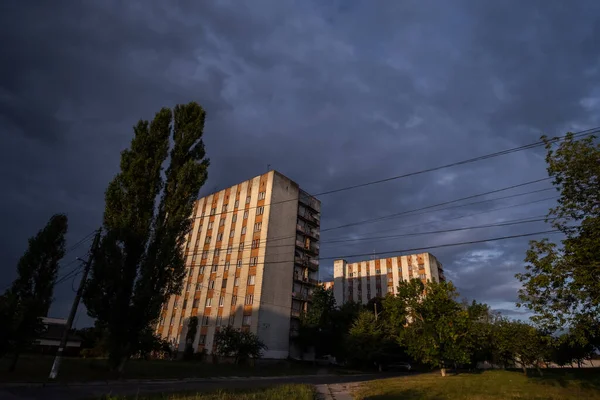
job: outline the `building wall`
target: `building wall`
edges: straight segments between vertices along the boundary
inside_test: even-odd
[[[292,301],[294,261],[293,256],[294,243],[296,234],[296,224],[299,188],[297,184],[276,172],[270,176],[273,181],[271,202],[275,204],[269,208],[272,216],[269,220],[268,232],[266,238],[266,254],[264,266],[261,276],[261,304],[257,320],[259,337],[264,341],[268,348],[264,354],[264,358],[287,358],[289,350],[290,313]]]
[[[420,279],[424,282],[444,280],[442,266],[432,254],[427,253],[391,257],[380,259],[348,263],[344,260],[334,260],[334,294],[337,305],[350,301],[366,304],[371,298],[384,296],[388,293],[396,294],[399,282],[414,279]]]

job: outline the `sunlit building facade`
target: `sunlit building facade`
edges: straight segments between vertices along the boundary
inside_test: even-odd
[[[351,301],[366,304],[371,298],[384,296],[388,293],[396,294],[399,282],[418,278],[424,282],[431,281],[445,281],[442,265],[431,253],[419,253],[421,254],[404,255],[379,259],[349,263],[342,259],[334,261],[334,280],[332,284],[335,298],[338,305]]]
[[[174,344],[182,352],[184,348],[189,318],[196,315],[200,321],[193,345],[196,351],[214,352],[214,333],[226,325],[255,332],[268,348],[262,355],[266,358],[284,358],[298,355],[292,339],[296,335],[300,314],[310,306],[313,289],[318,284],[320,221],[320,202],[300,189],[299,185],[276,171],[269,172],[200,199],[195,203],[193,228],[187,238],[185,249],[187,273],[181,294],[171,297],[164,307],[157,328],[157,333]]]

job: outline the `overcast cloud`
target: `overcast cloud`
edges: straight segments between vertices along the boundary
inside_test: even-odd
[[[204,139],[211,164],[203,195],[265,172],[269,164],[313,193],[411,172],[533,142],[543,133],[556,135],[600,125],[600,2],[596,1],[331,1],[56,1],[5,1],[0,7],[0,34],[3,42],[0,69],[0,175],[2,181],[0,247],[0,288],[9,284],[15,276],[15,266],[30,237],[56,212],[67,212],[70,219],[69,246],[101,224],[104,188],[117,171],[120,151],[128,145],[136,120],[151,118],[160,107],[197,100],[208,112]],[[322,197],[322,229],[438,203],[545,177],[544,150],[539,149]],[[504,207],[550,197],[554,192],[542,193],[324,232],[321,247],[323,257],[399,250],[547,230],[549,226],[539,223],[365,242],[324,243],[331,239],[457,228],[545,214],[552,199],[513,208]],[[513,275],[522,270],[528,238],[432,250],[465,297],[487,302],[510,316],[523,316],[514,306],[519,285]],[[52,315],[66,316],[72,296],[71,280],[58,287]],[[495,195],[496,197],[548,187],[548,181]],[[322,279],[331,276],[331,261],[322,261]],[[86,252],[83,245],[65,258],[65,263]]]

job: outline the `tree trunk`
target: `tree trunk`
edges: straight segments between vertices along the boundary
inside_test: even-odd
[[[117,366],[117,371],[119,375],[119,377],[122,377],[124,373],[125,367],[128,360],[128,358],[127,357],[123,357],[120,361],[118,367]]]
[[[527,369],[525,365],[525,364],[522,363],[522,368],[525,376],[527,376]]]
[[[16,368],[17,363],[20,355],[20,352],[19,351],[15,351],[8,369],[9,372],[14,372]]]
[[[543,373],[541,368],[538,366],[536,366],[538,372],[541,377],[543,377]]]
[[[442,377],[445,377],[446,375],[446,368],[441,368],[440,371]]]

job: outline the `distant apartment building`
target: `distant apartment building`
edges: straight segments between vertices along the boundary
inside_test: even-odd
[[[326,282],[321,282],[321,286],[326,290],[331,289],[333,290],[334,285],[334,281],[324,281]]]
[[[350,263],[342,259],[334,261],[334,280],[332,284],[337,305],[350,301],[366,304],[372,297],[382,297],[389,293],[396,293],[399,282],[414,279],[420,279],[424,282],[429,281],[444,281],[445,279],[441,263],[430,253],[422,253],[418,254],[407,255]]]
[[[269,172],[200,199],[195,203],[193,227],[187,238],[185,249],[187,273],[181,294],[171,297],[164,307],[156,332],[175,345],[181,352],[184,348],[189,318],[197,315],[200,324],[192,346],[198,351],[206,350],[210,355],[214,350],[214,335],[220,328],[228,325],[254,332],[268,347],[264,354],[264,358],[282,358],[297,356],[298,352],[291,339],[297,332],[300,314],[309,307],[313,290],[318,283],[320,220],[320,202],[300,189],[296,183],[276,171]]]

